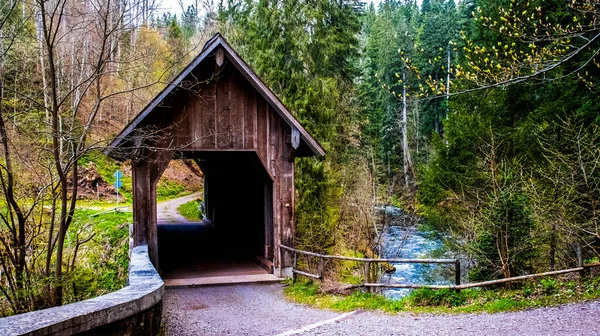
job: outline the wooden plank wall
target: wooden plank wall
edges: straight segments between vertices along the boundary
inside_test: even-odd
[[[294,163],[289,161],[291,146],[290,140],[291,128],[265,100],[231,64],[225,63],[221,69],[213,62],[206,62],[202,68],[196,70],[198,78],[215,78],[206,84],[199,85],[193,92],[186,93],[184,107],[171,112],[175,125],[172,139],[167,140],[181,151],[221,151],[254,150],[273,180],[273,236],[275,245],[281,240],[282,244],[293,245],[294,229]],[[285,252],[284,256],[284,266],[291,266],[291,259]],[[274,265],[279,265],[276,259]],[[274,253],[275,260],[278,253]]]

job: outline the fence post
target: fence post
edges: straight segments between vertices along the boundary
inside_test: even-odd
[[[322,282],[324,279],[324,258],[322,257],[320,257],[319,270],[319,277]]]
[[[577,266],[578,268],[582,268],[584,267],[582,251],[581,243],[579,242],[577,242],[576,246],[577,262]],[[585,276],[585,269],[578,272],[581,279],[582,278]]]
[[[297,276],[297,274],[293,271],[297,270],[297,253],[295,250],[294,253],[293,265],[292,272],[292,280],[295,284]]]
[[[461,282],[461,271],[460,260],[457,259],[455,262],[455,286],[460,286]],[[456,292],[458,292],[461,290],[458,288],[457,287]]]
[[[364,269],[365,283],[370,283],[370,262],[366,261],[368,262],[365,262]],[[367,291],[370,292],[372,291],[372,287],[367,287]]]
[[[280,279],[281,278],[283,277],[283,269],[282,254],[281,249],[282,249],[280,244],[277,244],[277,249],[278,263],[279,269],[278,273]]]
[[[134,245],[134,240],[133,235],[134,227],[133,223],[130,223],[128,227],[129,231],[129,258],[131,258],[132,252]]]

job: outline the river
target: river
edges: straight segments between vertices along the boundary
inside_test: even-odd
[[[418,230],[415,226],[392,225],[386,227],[382,234],[380,246],[380,256],[383,258],[397,258],[414,259],[431,257],[435,253],[435,257],[451,258],[453,257],[443,253],[443,242],[430,237],[432,236]],[[415,284],[452,284],[454,277],[453,273],[454,269],[454,265],[416,264],[393,264],[395,271],[390,274],[383,275],[381,282],[392,283]],[[389,298],[398,299],[410,294],[411,289],[383,289],[382,294]]]

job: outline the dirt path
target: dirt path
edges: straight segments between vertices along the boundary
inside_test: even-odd
[[[158,224],[169,224],[186,223],[190,223],[190,221],[180,214],[177,210],[179,206],[203,196],[203,192],[198,192],[182,197],[170,200],[164,202],[158,203],[157,208],[157,218]]]
[[[439,315],[414,315],[408,314],[390,315],[373,312],[355,312],[348,314],[319,310],[286,301],[282,294],[282,285],[258,285],[249,285],[189,288],[183,289],[168,289],[164,297],[163,320],[167,335],[370,335],[499,335],[600,335],[600,301],[566,305],[553,308],[543,308],[518,312],[493,314]]]

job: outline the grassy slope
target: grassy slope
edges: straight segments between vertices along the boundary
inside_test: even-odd
[[[123,172],[122,185],[120,192],[122,196],[120,203],[124,205],[132,203],[132,181],[130,168],[112,159],[100,152],[90,152],[80,160],[83,167],[92,163],[96,166],[98,172],[109,185],[113,185],[115,179],[113,175],[116,170],[120,170]],[[157,187],[157,201],[163,201],[187,195],[198,190],[198,186],[190,186],[175,178],[168,171],[163,176],[159,181]],[[79,201],[79,205],[86,206],[112,206],[116,200],[116,197],[112,196],[107,200],[97,201],[93,199],[86,199]],[[180,164],[171,170],[178,170],[181,175],[188,175],[191,173]]]
[[[183,216],[187,219],[191,221],[198,221],[201,219],[202,215],[199,209],[200,202],[196,201],[198,200],[194,200],[183,204],[178,207],[177,211]]]
[[[462,313],[485,312],[493,313],[497,312],[512,311],[554,305],[600,298],[600,275],[597,274],[582,281],[565,278],[559,279],[543,279],[539,281],[525,283],[519,289],[478,289],[464,290],[458,293],[451,290],[431,290],[427,289],[415,290],[407,297],[396,301],[385,298],[381,295],[365,293],[361,291],[356,291],[349,295],[341,295],[319,294],[319,286],[309,281],[299,281],[286,287],[285,294],[290,300],[324,309],[331,309],[341,311],[348,311],[357,309],[378,310],[390,313],[395,313],[404,311],[422,313]]]
[[[96,166],[98,172],[109,185],[113,185],[115,179],[113,175],[116,170],[123,170],[122,164],[117,161],[113,160],[104,154],[103,153],[94,151],[87,154],[80,161],[80,163],[83,167],[92,163]],[[132,181],[131,174],[124,174],[122,181],[122,187],[120,192],[124,200],[120,201],[124,204],[131,204],[132,196]],[[84,200],[77,203],[88,205],[90,204],[99,205],[107,202],[104,201]]]
[[[69,232],[68,241],[73,242],[77,240],[77,234],[81,240],[94,235],[92,239],[80,247],[74,271],[69,274],[68,288],[66,292],[66,302],[75,302],[100,295],[120,289],[125,285],[128,276],[129,224],[132,220],[131,213],[112,212],[100,214],[96,211],[78,209],[75,214],[73,225]],[[69,255],[72,256],[72,250],[69,250]]]

